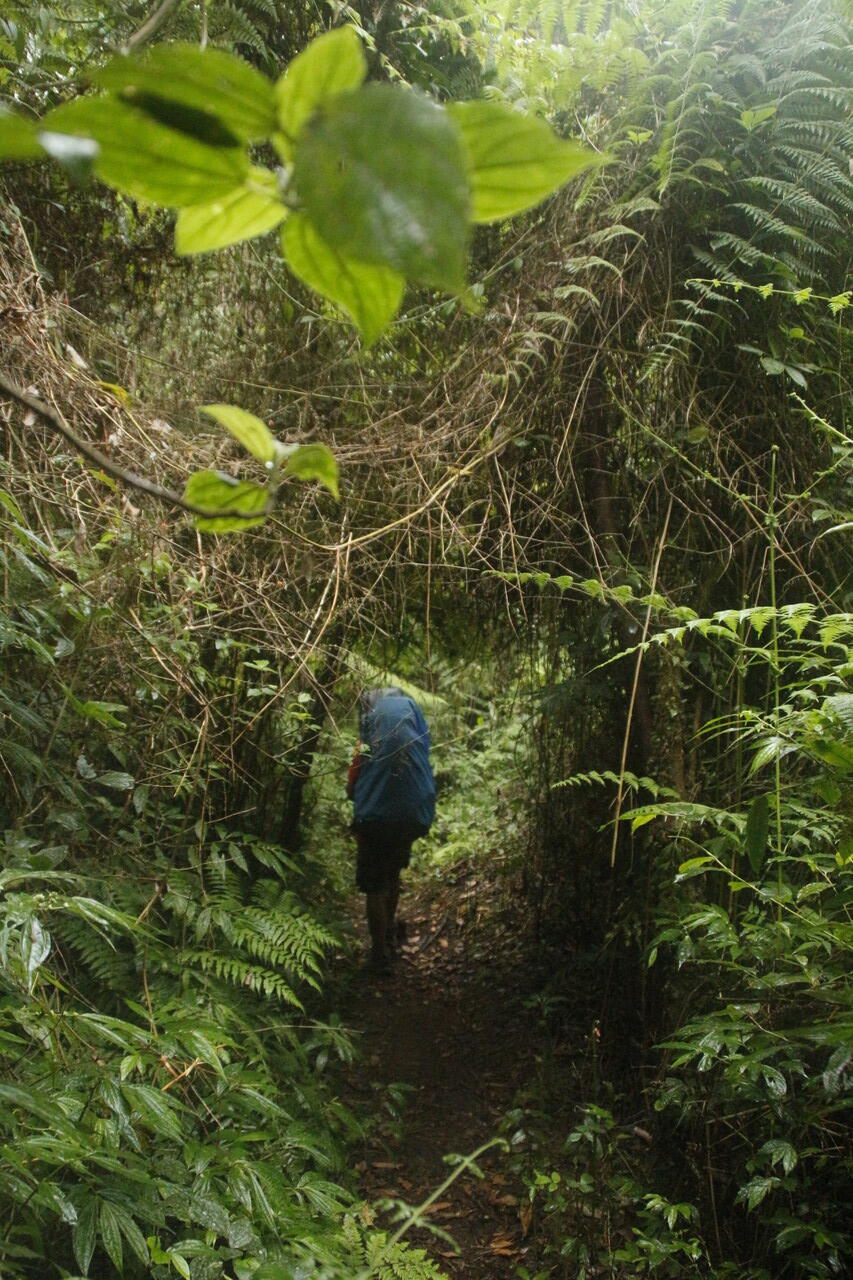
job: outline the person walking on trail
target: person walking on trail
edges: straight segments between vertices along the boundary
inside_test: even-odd
[[[435,813],[435,785],[429,759],[430,739],[427,723],[416,701],[394,686],[367,691],[361,698],[360,740],[348,774],[347,793],[354,803],[353,828],[357,844],[356,884],[366,898],[366,911],[370,942],[370,963],[375,972],[386,975],[392,973],[396,940],[396,913],[400,889],[400,872],[409,865],[413,841],[427,834]]]

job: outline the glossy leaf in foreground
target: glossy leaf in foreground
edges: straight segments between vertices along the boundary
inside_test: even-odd
[[[119,56],[94,75],[95,83],[120,94],[132,104],[137,95],[152,95],[214,116],[242,141],[266,139],[275,127],[275,104],[272,84],[258,71],[237,57],[221,49],[201,49],[194,45],[178,43],[158,45],[144,58]]]
[[[181,209],[178,214],[175,229],[175,249],[181,255],[212,251],[263,234],[277,226],[287,215],[287,210],[278,198],[276,177],[264,168],[252,167],[247,180],[242,186],[214,201]]]
[[[275,87],[278,115],[278,126],[284,139],[285,150],[290,151],[306,122],[321,104],[344,92],[359,88],[365,78],[367,67],[361,40],[351,27],[343,27],[319,37],[291,61]]]
[[[288,458],[285,470],[294,477],[304,481],[316,480],[324,486],[335,498],[339,498],[338,475],[338,466],[334,456],[327,446],[317,443],[311,443],[296,447]]]
[[[202,470],[190,476],[184,490],[184,500],[210,512],[237,512],[241,515],[215,515],[194,517],[196,527],[201,530],[219,533],[242,531],[262,523],[265,517],[269,500],[268,490],[250,482],[240,481],[226,474],[209,470]]]
[[[304,128],[295,150],[295,184],[308,216],[322,238],[345,257],[386,266],[415,282],[459,292],[464,286],[468,231],[469,197],[466,159],[457,127],[445,111],[417,92],[386,84],[373,84],[326,102]]]
[[[276,443],[271,433],[263,421],[247,411],[237,406],[222,404],[201,405],[201,411],[224,427],[250,453],[258,460],[266,464],[272,464],[276,456]]]
[[[282,232],[282,249],[289,267],[309,288],[343,309],[355,323],[366,345],[371,346],[385,330],[398,310],[406,286],[403,277],[386,266],[357,261],[346,257],[325,242],[305,215],[295,214],[290,217]]]
[[[45,153],[36,135],[36,125],[34,121],[0,108],[0,159],[9,160],[28,160],[43,157]]]
[[[560,139],[545,121],[537,117],[521,114],[500,102],[478,101],[450,104],[447,109],[460,131],[468,160],[472,202],[471,216],[474,222],[486,223],[503,219],[533,207],[583,169],[601,162],[601,158],[575,142]]]
[[[105,97],[89,97],[75,100],[48,113],[40,125],[50,134],[94,140],[98,145],[98,153],[94,160],[94,171],[108,185],[125,194],[166,206],[181,207],[204,203],[223,196],[243,185],[249,173],[249,160],[240,148],[210,146],[157,122],[117,99]]]

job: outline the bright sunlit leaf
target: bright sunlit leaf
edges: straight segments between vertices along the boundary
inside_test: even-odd
[[[244,185],[211,202],[181,209],[178,214],[175,229],[175,247],[178,254],[186,255],[211,251],[266,233],[284,220],[288,211],[278,197],[275,176],[264,168],[253,166]]]
[[[576,142],[560,139],[544,120],[520,113],[502,103],[480,100],[451,104],[446,108],[461,132],[468,160],[472,199],[472,217],[475,222],[486,223],[503,219],[533,207],[581,171],[602,162],[602,158]]]
[[[240,481],[226,474],[209,470],[202,470],[190,476],[185,487],[184,500],[212,514],[204,516],[198,515],[194,516],[195,526],[201,530],[218,533],[243,531],[262,523],[268,510],[269,494],[265,488],[250,482]],[[217,515],[218,511],[229,514]]]
[[[45,153],[36,135],[36,122],[13,113],[4,108],[0,108],[0,159],[9,160],[28,160],[43,157]]]
[[[263,421],[247,411],[237,406],[222,404],[201,405],[201,411],[219,423],[257,459],[264,463],[273,463],[276,456],[276,443],[271,433]]]
[[[359,88],[364,80],[367,69],[362,42],[351,27],[342,27],[319,37],[291,61],[275,87],[279,129],[284,141],[284,149],[291,157],[293,146],[305,123],[321,104],[342,93]]]
[[[171,128],[115,98],[105,97],[88,97],[74,100],[48,113],[40,124],[46,133],[97,142],[98,147],[93,166],[96,174],[107,184],[128,195],[167,206],[180,207],[208,202],[225,195],[243,185],[249,174],[249,160],[240,148],[212,146]]]
[[[178,104],[217,119],[242,142],[268,138],[275,126],[275,103],[271,81],[241,59],[223,49],[209,48],[202,50],[197,45],[175,43],[157,45],[144,57],[118,56],[93,75],[94,83],[121,95],[132,106],[136,100],[144,107],[145,101]]]
[[[315,480],[322,484],[335,498],[339,498],[338,473],[338,466],[333,454],[326,446],[318,443],[311,443],[296,447],[287,460],[285,470],[296,478],[305,481]]]

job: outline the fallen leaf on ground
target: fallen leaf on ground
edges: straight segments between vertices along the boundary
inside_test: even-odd
[[[491,1252],[500,1256],[514,1256],[520,1252],[516,1242],[506,1235],[499,1233],[492,1238],[488,1246]]]

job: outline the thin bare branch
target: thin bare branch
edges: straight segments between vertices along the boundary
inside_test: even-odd
[[[0,370],[0,390],[4,391],[7,397],[16,401],[38,416],[88,460],[104,472],[127,486],[159,501],[204,518],[231,518],[244,520],[257,518],[257,512],[252,515],[232,510],[209,510],[188,502],[179,494],[115,463],[93,445],[79,437],[70,427],[60,412],[31,393],[24,391]]]
[[[161,4],[155,8],[145,21],[122,45],[122,53],[128,53],[145,44],[155,36],[158,31],[180,4],[182,0],[162,0]]]

